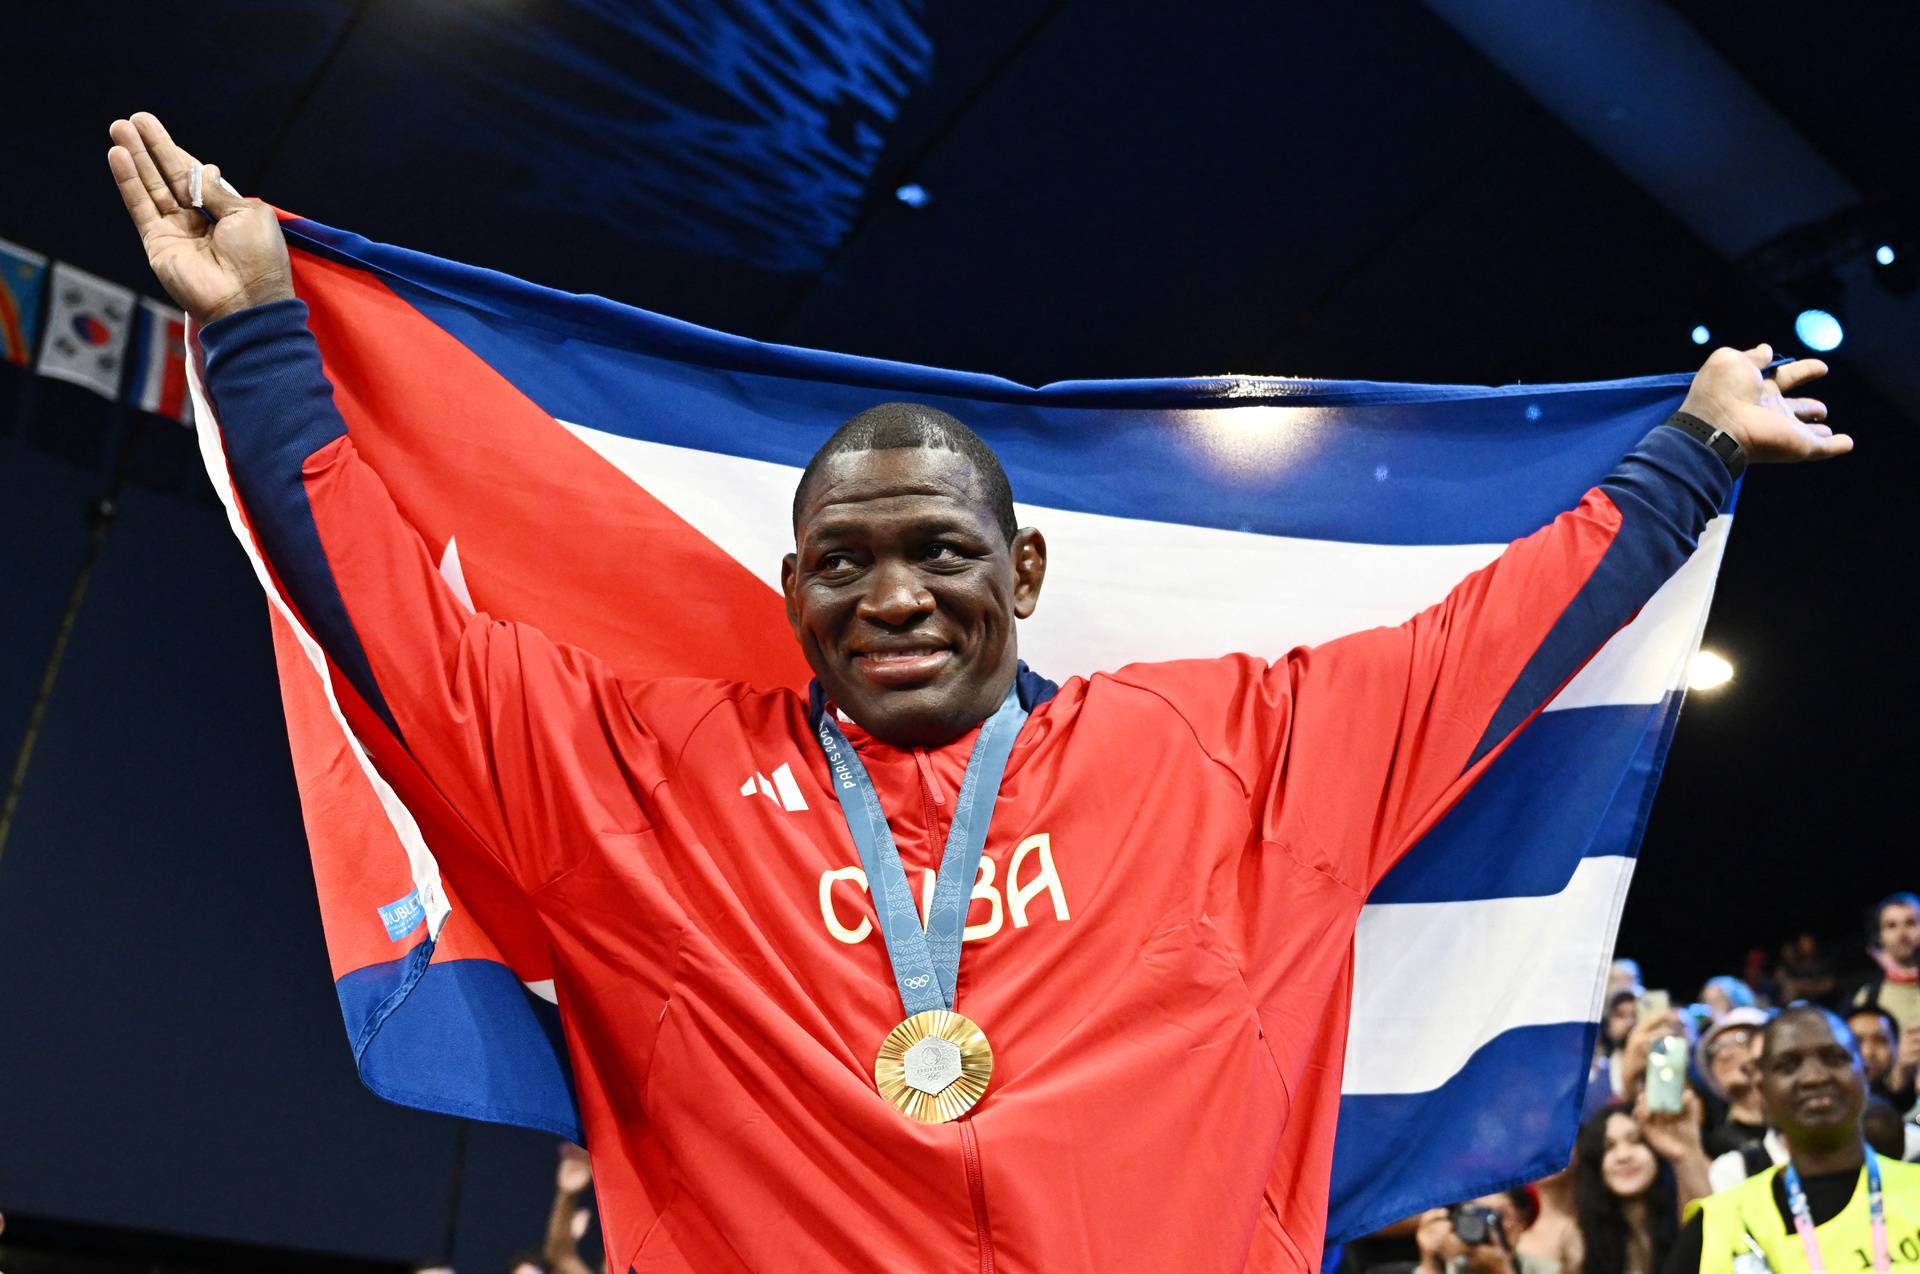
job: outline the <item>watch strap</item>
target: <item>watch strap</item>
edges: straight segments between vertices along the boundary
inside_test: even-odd
[[[1744,449],[1733,436],[1702,419],[1683,411],[1676,412],[1664,423],[1680,429],[1699,440],[1720,458],[1734,479],[1740,479],[1747,465]]]

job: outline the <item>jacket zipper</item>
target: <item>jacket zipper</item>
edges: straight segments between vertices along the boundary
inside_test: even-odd
[[[945,802],[933,773],[929,757],[924,750],[915,749],[914,756],[921,782],[924,806],[929,827],[932,834],[932,854],[936,869],[942,857],[946,840],[946,829],[942,824],[940,815],[944,808]]]
[[[994,1274],[996,1266],[993,1243],[984,1190],[984,1175],[978,1143],[971,1119],[964,1119],[959,1122],[965,1167],[980,1252],[980,1274]]]

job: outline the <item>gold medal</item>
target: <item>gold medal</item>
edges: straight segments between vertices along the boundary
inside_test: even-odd
[[[879,1094],[907,1116],[928,1124],[955,1120],[979,1102],[989,1084],[993,1067],[992,1049],[981,1029],[967,1017],[942,1008],[912,1015],[889,1032],[874,1062],[874,1078]]]

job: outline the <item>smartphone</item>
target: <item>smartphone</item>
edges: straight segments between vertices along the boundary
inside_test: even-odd
[[[1687,1087],[1688,1042],[1681,1036],[1667,1036],[1655,1042],[1649,1051],[1646,1090],[1648,1110],[1658,1113],[1680,1113],[1684,1108],[1684,1097]]]
[[[1671,996],[1664,988],[1644,991],[1637,999],[1637,1021],[1642,1022],[1664,1015],[1671,1011]]]

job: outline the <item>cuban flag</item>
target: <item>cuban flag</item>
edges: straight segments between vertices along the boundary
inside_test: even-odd
[[[1044,607],[1020,632],[1022,656],[1054,680],[1137,661],[1248,652],[1265,656],[1408,617],[1575,501],[1678,405],[1687,377],[1499,388],[1243,377],[1069,382],[1034,388],[992,377],[756,343],[593,297],[569,295],[286,217],[296,279],[350,433],[465,603],[594,651],[628,678],[688,674],[803,687],[808,673],[785,624],[776,571],[791,542],[789,503],[801,467],[838,422],[883,398],[929,402],[973,425],[1003,457],[1025,522],[1046,530],[1053,566]],[[1575,1129],[1620,911],[1731,521],[1722,514],[1690,560],[1608,644],[1377,889],[1360,919],[1328,1234],[1336,1242],[1427,1207],[1537,1178],[1564,1166]],[[377,728],[282,596],[229,483],[218,424],[195,381],[202,455],[268,595],[292,746],[335,981],[359,1074],[375,1093],[417,1107],[580,1136],[541,930],[502,879],[441,877],[433,845],[463,832],[448,810],[402,795],[370,765],[363,732]]]

